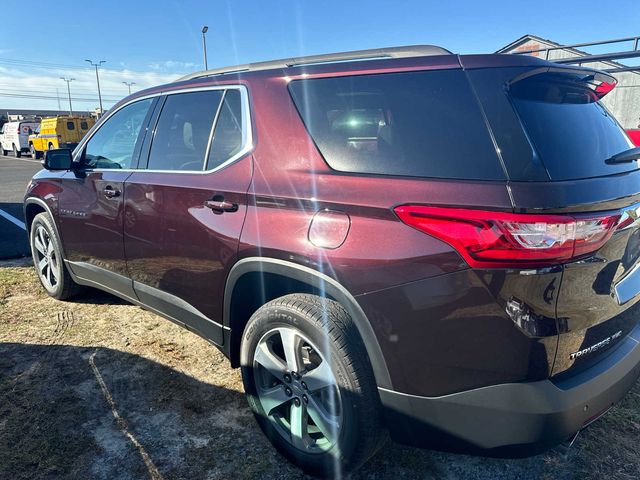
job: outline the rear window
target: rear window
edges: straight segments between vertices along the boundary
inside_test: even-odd
[[[595,177],[620,173],[637,169],[637,162],[612,165],[606,164],[605,160],[616,154],[634,147],[624,131],[613,116],[602,106],[594,89],[593,76],[584,72],[576,73],[545,72],[527,77],[512,84],[509,89],[509,95],[527,133],[552,180],[566,180]]]
[[[70,130],[75,130],[75,126],[74,122],[70,121],[68,121],[66,122],[67,126],[67,129]]]
[[[367,75],[292,81],[289,87],[293,100],[309,132],[329,166],[338,171],[405,176],[487,180],[503,180],[505,177],[478,104],[463,71],[459,70],[433,71]]]

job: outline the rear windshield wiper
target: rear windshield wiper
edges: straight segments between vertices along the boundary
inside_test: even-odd
[[[640,159],[640,147],[636,147],[622,152],[615,155],[605,160],[605,164],[615,164],[631,162]]]

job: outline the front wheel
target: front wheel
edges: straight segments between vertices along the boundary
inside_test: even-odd
[[[30,145],[30,150],[31,158],[34,159],[38,159],[39,157],[39,152],[35,149],[33,144]]]
[[[308,294],[292,294],[269,302],[256,311],[245,328],[241,346],[242,377],[249,404],[262,430],[282,454],[310,474],[338,477],[357,468],[375,453],[383,437],[379,399],[373,373],[362,341],[350,317],[344,308],[335,301]]]
[[[60,300],[64,300],[77,294],[80,289],[79,285],[74,282],[64,264],[61,245],[52,221],[47,213],[41,213],[36,215],[32,223],[30,233],[30,243],[34,265],[41,284],[50,296]]]
[[[7,150],[3,148],[2,144],[0,144],[0,153],[4,156],[6,156],[8,152]]]

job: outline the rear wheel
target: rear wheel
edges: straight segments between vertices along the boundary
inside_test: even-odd
[[[64,264],[61,246],[51,219],[47,213],[41,213],[36,215],[32,223],[30,233],[30,242],[33,260],[40,282],[50,296],[60,300],[70,298],[79,292],[80,286],[74,282]]]
[[[13,151],[14,157],[19,158],[21,157],[21,150],[14,145],[16,144],[13,144]]]
[[[293,294],[271,301],[256,311],[246,326],[241,345],[241,355],[243,382],[250,406],[261,428],[281,453],[308,473],[336,477],[354,470],[374,454],[381,443],[382,433],[378,392],[372,370],[362,341],[349,315],[341,305],[334,301],[308,294]]]

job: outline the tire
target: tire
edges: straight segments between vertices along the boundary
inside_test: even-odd
[[[22,154],[20,149],[16,148],[15,144],[11,147],[13,147],[13,153],[15,158],[21,158],[21,156]]]
[[[59,300],[64,300],[72,297],[81,291],[81,287],[73,281],[64,263],[60,241],[52,221],[48,214],[43,212],[35,216],[30,229],[30,243],[35,270],[42,285],[50,296]]]
[[[54,148],[53,144],[51,143],[49,143],[48,146],[48,150],[53,150]]]
[[[0,151],[4,157],[5,156],[8,154],[8,151],[4,149],[2,145],[0,143]]]
[[[35,149],[33,144],[31,144],[30,147],[30,154],[32,159],[38,159],[40,155],[39,156],[39,152]]]
[[[280,453],[309,474],[331,477],[337,477],[355,470],[374,454],[385,438],[382,427],[380,402],[372,369],[364,345],[352,320],[344,308],[335,301],[308,294],[290,294],[269,302],[256,311],[247,323],[241,343],[241,359],[243,383],[249,404],[260,427]],[[289,355],[284,354],[284,344],[297,346],[298,355],[292,355],[293,349],[288,349]]]

